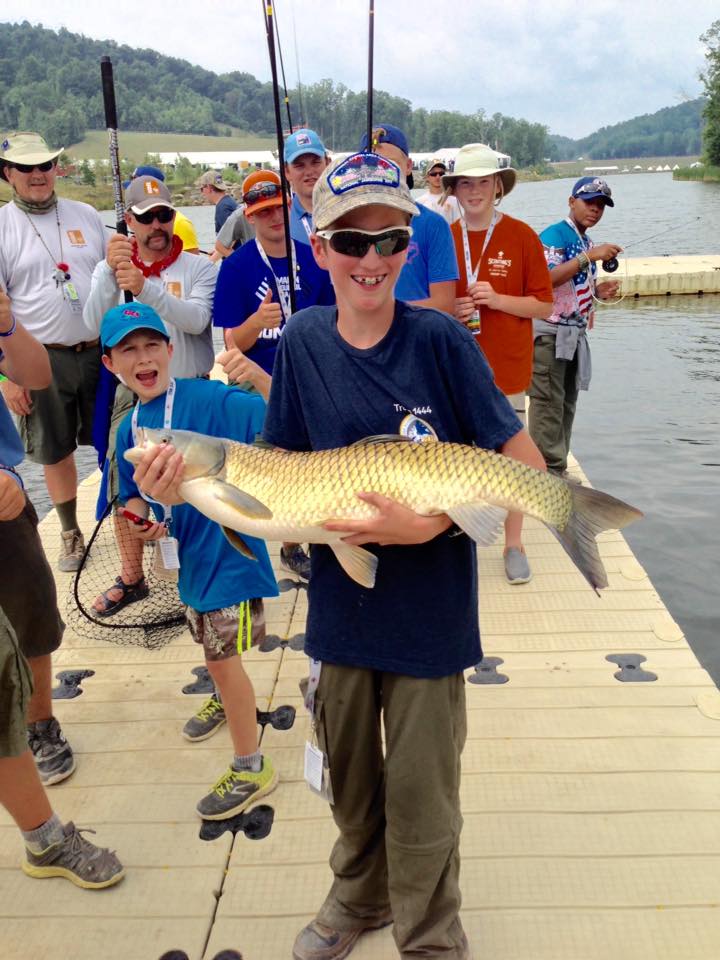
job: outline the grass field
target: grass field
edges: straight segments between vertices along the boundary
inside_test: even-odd
[[[182,150],[191,151],[210,151],[248,149],[276,149],[276,143],[274,138],[256,136],[239,130],[236,136],[230,137],[127,131],[120,131],[118,137],[120,156],[138,164],[149,154]],[[89,131],[84,140],[77,144],[66,146],[66,151],[69,156],[78,160],[89,159],[102,159],[108,157],[108,136],[105,130]]]

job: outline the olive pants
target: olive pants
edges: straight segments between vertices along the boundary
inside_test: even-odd
[[[528,426],[531,437],[542,453],[549,470],[560,473],[567,469],[567,460],[570,448],[570,440],[579,392],[576,385],[577,359],[569,360],[555,359],[556,337],[551,335],[535,337],[533,375],[529,393],[529,411]]]
[[[317,918],[334,929],[347,930],[368,926],[391,906],[394,924],[393,933],[401,957],[453,960],[466,956],[463,930],[460,922],[459,841],[462,824],[459,801],[460,757],[466,738],[465,690],[463,673],[435,679],[424,679],[324,663],[314,705],[319,745],[327,755],[334,797],[333,815],[340,832],[329,860],[335,879]],[[384,755],[381,740],[381,714],[386,744]]]

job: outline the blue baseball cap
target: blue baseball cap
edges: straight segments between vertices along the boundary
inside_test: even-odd
[[[603,199],[606,206],[614,207],[614,202],[612,199],[612,191],[608,184],[602,178],[586,176],[579,179],[573,187],[571,195],[574,198],[578,198],[584,201],[591,201],[595,199]]]
[[[399,128],[390,124],[384,124],[373,127],[372,134],[373,143],[368,147],[368,137],[366,132],[362,135],[358,151],[363,152],[367,150],[373,151],[376,145],[384,143],[394,146],[401,150],[405,155],[409,157],[409,146],[407,138],[404,132]],[[412,173],[409,173],[406,178],[409,189],[413,189],[414,185],[414,178]]]
[[[291,163],[300,156],[307,154],[312,154],[322,158],[326,156],[327,152],[325,147],[318,134],[314,131],[306,128],[303,128],[296,131],[286,138],[284,145],[284,159],[286,163]]]
[[[110,309],[104,316],[101,323],[100,336],[103,350],[111,348],[115,346],[131,333],[137,330],[152,330],[160,334],[169,341],[170,337],[167,328],[155,310],[150,305],[135,301],[130,303],[120,304]]]
[[[163,171],[156,167],[148,165],[136,167],[131,176],[131,180],[123,181],[123,189],[127,189],[131,181],[132,180],[138,177],[145,176],[149,176],[164,183],[165,177]]]

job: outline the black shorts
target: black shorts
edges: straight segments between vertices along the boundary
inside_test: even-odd
[[[26,497],[26,504],[21,514],[14,520],[0,522],[0,605],[16,633],[20,649],[27,658],[49,655],[60,646],[64,628],[58,609],[55,582],[38,533],[38,518],[31,501]]]

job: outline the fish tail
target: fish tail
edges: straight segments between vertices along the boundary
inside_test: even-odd
[[[601,560],[596,541],[597,535],[606,530],[619,530],[643,516],[641,511],[610,495],[592,488],[575,484],[569,484],[572,500],[572,511],[565,527],[561,530],[551,525],[547,525],[586,579],[597,592],[608,585],[607,575]]]

